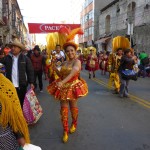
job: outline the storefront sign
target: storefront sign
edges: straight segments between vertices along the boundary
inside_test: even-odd
[[[67,28],[72,30],[73,29],[78,28],[82,25],[78,24],[47,24],[33,23],[28,23],[29,31],[29,33],[33,34],[36,33],[47,33],[54,32],[58,32],[60,28],[64,26],[67,27]]]

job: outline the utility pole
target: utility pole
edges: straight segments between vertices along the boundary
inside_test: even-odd
[[[132,47],[132,34],[131,31],[132,33],[131,29],[132,31],[132,27],[133,21],[132,23],[133,16],[132,12],[133,14],[132,7],[132,1],[131,3],[131,10],[130,8],[131,12],[131,17],[130,30],[130,47]]]
[[[133,15],[133,3],[132,0],[129,6],[129,10],[128,21],[128,35],[130,35],[130,47],[132,47],[132,42],[133,28],[133,18],[134,20]]]

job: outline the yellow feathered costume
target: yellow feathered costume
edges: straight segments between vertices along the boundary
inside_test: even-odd
[[[79,34],[83,34],[83,32],[81,28],[77,28],[72,30],[69,30],[69,29],[65,27],[61,27],[59,31],[60,32],[50,33],[48,34],[46,39],[47,41],[47,50],[50,55],[51,53],[51,65],[48,66],[50,66],[49,69],[49,74],[50,78],[52,77],[55,81],[58,77],[55,71],[53,71],[53,65],[55,64],[52,64],[56,61],[53,61],[55,56],[53,56],[52,51],[52,49],[53,51],[58,43],[62,48],[66,42],[70,42],[74,39],[75,35]],[[77,44],[76,44],[73,45],[76,47],[77,50],[78,46]],[[66,57],[67,59],[67,56]]]
[[[4,128],[5,128],[9,125],[15,133],[20,133],[24,135],[27,144],[28,143],[30,142],[29,135],[28,127],[25,119],[23,115],[19,100],[17,94],[16,90],[12,83],[2,74],[0,72],[0,103],[2,107],[2,112],[0,114],[0,125]]]

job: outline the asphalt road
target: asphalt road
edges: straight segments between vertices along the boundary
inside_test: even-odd
[[[72,135],[69,135],[69,139],[68,143],[64,144],[61,141],[63,130],[61,124],[59,112],[60,108],[59,102],[55,101],[52,96],[51,96],[44,90],[43,94],[37,91],[37,95],[44,112],[44,114],[36,125],[30,127],[31,140],[33,144],[40,146],[44,150],[104,150],[150,150],[150,107],[149,98],[150,94],[149,89],[150,82],[148,78],[144,79],[140,79],[136,82],[130,82],[130,89],[131,98],[120,98],[116,95],[113,95],[111,90],[107,86],[107,80],[108,76],[101,76],[98,71],[96,75],[98,78],[90,80],[85,71],[80,75],[87,81],[89,88],[89,92],[88,96],[80,99],[78,103],[79,111],[78,127],[77,132]],[[44,81],[45,87],[49,84]]]

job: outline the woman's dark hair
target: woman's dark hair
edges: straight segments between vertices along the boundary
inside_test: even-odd
[[[124,52],[124,55],[128,54],[128,53],[132,51],[130,49],[126,49]]]
[[[76,51],[76,47],[73,45],[67,45],[64,50],[66,51],[68,46],[72,46]]]
[[[120,50],[124,50],[122,48],[118,48],[117,51],[118,52]]]
[[[60,47],[61,49],[61,45],[57,44],[56,47]]]

